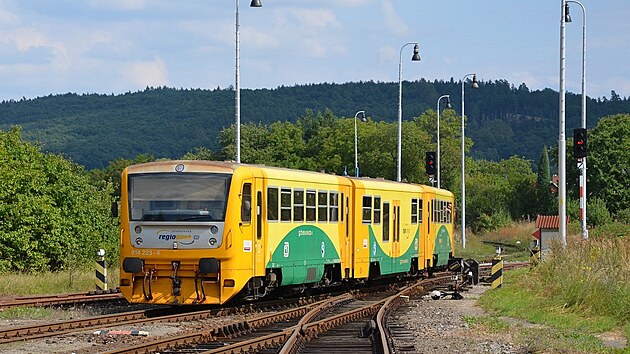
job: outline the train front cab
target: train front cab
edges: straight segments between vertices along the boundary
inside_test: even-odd
[[[448,191],[427,186],[422,186],[426,213],[424,216],[424,237],[422,237],[423,247],[426,251],[424,260],[426,269],[430,274],[436,271],[446,269],[449,259],[455,256],[454,247],[453,223],[454,217],[454,197],[452,193]]]
[[[264,262],[256,262],[255,254],[263,249],[262,244],[251,237],[258,224],[254,206],[257,200],[247,193],[248,181],[254,181],[251,170],[229,163],[198,161],[164,161],[131,166],[123,171],[121,183],[121,223],[120,256],[121,261],[120,290],[129,302],[163,304],[222,304],[236,295],[258,271],[264,275]],[[262,264],[262,270],[255,267]]]

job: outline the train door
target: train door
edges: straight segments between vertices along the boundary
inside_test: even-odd
[[[255,189],[254,187],[255,194],[253,222],[255,233],[253,239],[253,276],[265,276],[265,246],[266,238],[264,234],[263,219],[263,207],[264,203],[263,192],[263,180],[258,177],[255,181]]]
[[[348,203],[349,199],[347,193],[341,192],[341,214],[342,234],[345,236],[341,239],[343,240],[341,252],[342,258],[342,263],[344,266],[344,270],[343,277],[348,279],[351,275],[350,268],[352,261],[351,243],[349,229],[350,224],[349,215],[349,205]]]
[[[394,200],[392,209],[393,213],[393,217],[392,221],[393,225],[393,234],[391,246],[391,255],[392,269],[395,273],[398,261],[397,259],[400,255],[400,234],[401,230],[400,217],[400,200]]]

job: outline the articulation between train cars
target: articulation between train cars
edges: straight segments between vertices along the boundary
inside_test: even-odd
[[[387,276],[418,275],[445,268],[449,259],[453,257],[453,193],[427,186],[365,178],[357,178],[263,166],[204,161],[160,161],[130,166],[123,171],[121,187],[120,290],[129,302],[163,304],[222,304],[233,298],[254,299],[282,291],[324,287],[346,283],[356,285]]]

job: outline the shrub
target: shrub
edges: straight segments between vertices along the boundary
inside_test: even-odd
[[[592,227],[604,225],[609,223],[613,220],[607,208],[605,201],[597,197],[593,197],[588,200],[587,207],[587,221]]]

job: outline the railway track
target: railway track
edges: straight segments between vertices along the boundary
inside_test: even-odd
[[[167,307],[155,309],[133,311],[96,316],[87,318],[6,328],[0,329],[0,344],[57,336],[114,326],[131,325],[144,325],[154,323],[173,323],[193,321],[201,321],[234,314],[238,314],[291,306],[296,306],[309,301],[302,299],[294,299],[282,301],[272,301],[237,307],[223,308],[216,308],[192,312],[190,307]],[[218,328],[219,333],[229,332],[231,328]]]
[[[18,297],[8,300],[0,301],[0,309],[6,309],[19,306],[40,306],[63,305],[91,302],[116,300],[123,299],[122,295],[117,289],[110,291],[98,291],[77,293],[73,293],[50,295],[42,295]]]
[[[391,290],[366,293],[344,294],[314,303],[279,312],[264,314],[200,330],[162,339],[148,340],[139,344],[104,352],[108,354],[121,353],[148,353],[152,352],[169,353],[248,353],[252,352],[269,353],[291,353],[304,352],[321,353],[330,352],[331,348],[339,350],[339,344],[343,339],[344,347],[352,343],[353,352],[372,352],[373,344],[379,339],[370,339],[370,334],[374,338],[381,333],[378,322],[369,321],[381,309],[385,309],[379,317],[385,316],[387,309],[396,305],[399,298],[415,292],[450,282],[451,274],[416,282],[412,285],[407,285],[401,290]],[[358,338],[357,334],[368,323],[374,323],[374,327],[364,330],[365,338]]]

